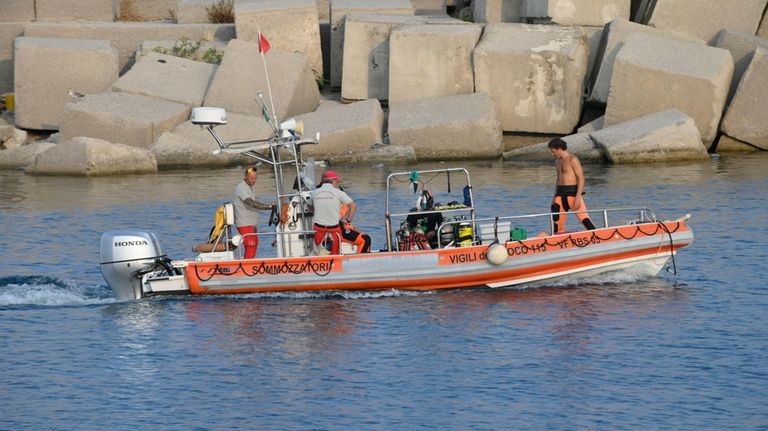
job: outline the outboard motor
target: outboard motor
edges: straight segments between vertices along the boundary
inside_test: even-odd
[[[162,252],[155,233],[129,230],[121,230],[102,233],[100,251],[100,265],[103,276],[119,300],[129,300],[141,298],[143,292],[141,279],[144,274],[163,268],[169,271],[173,271],[166,256]]]

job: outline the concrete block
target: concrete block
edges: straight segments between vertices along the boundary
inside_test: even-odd
[[[154,156],[147,150],[121,144],[111,143],[105,140],[85,137],[77,137],[56,145],[49,150],[37,155],[32,164],[25,169],[28,174],[39,175],[99,176],[108,175],[142,173],[152,173],[157,172],[157,166]]]
[[[598,67],[595,78],[591,82],[591,87],[588,100],[592,102],[606,103],[608,99],[608,93],[613,72],[613,68],[616,55],[624,45],[627,39],[630,35],[638,33],[689,41],[703,44],[702,40],[678,34],[631,22],[624,19],[615,19],[608,24],[605,28],[605,36],[600,47],[600,57],[597,61]]]
[[[262,92],[265,101],[270,104],[264,66],[256,43],[235,39],[226,46],[227,53],[217,71],[206,95],[205,105],[222,107],[232,112],[256,115],[262,115],[256,99],[257,93]],[[314,77],[306,57],[302,54],[287,53],[271,49],[265,57],[277,116],[280,121],[292,116],[314,111],[319,103],[319,91]]]
[[[563,137],[561,138],[566,142],[568,151],[577,156],[582,163],[595,162],[593,163],[603,162],[605,157],[601,149],[593,142],[588,133],[579,133]],[[534,145],[516,149],[509,151],[503,153],[503,159],[509,161],[553,161],[554,159],[551,152],[548,147],[549,139]]]
[[[232,166],[240,165],[249,162],[244,155],[214,154],[215,150],[219,148],[212,138],[207,141],[192,140],[171,132],[164,132],[150,149],[156,160],[159,169],[168,169],[194,167],[204,166],[209,167]]]
[[[477,23],[490,23],[513,22],[520,22],[524,7],[525,0],[474,0],[472,3],[473,21]]]
[[[468,23],[442,15],[432,16],[348,14],[345,21],[345,32],[342,80],[342,98],[346,100],[365,100],[371,98],[382,100],[388,100],[389,85],[389,59],[390,55],[389,40],[392,29],[405,25],[426,24],[460,24],[464,25]]]
[[[576,25],[585,26],[602,26],[616,18],[630,19],[631,0],[526,0],[522,17],[531,20],[547,20],[560,25],[572,26]]]
[[[62,112],[66,104],[73,101],[70,90],[82,94],[100,93],[108,90],[118,77],[118,52],[107,41],[74,39],[18,37],[15,46],[15,105],[16,123],[19,127],[32,129],[55,130],[59,128]]]
[[[330,65],[331,61],[330,52],[330,34],[331,32],[330,23],[326,22],[320,21],[320,37],[321,49],[323,61],[323,84],[330,83]]]
[[[0,23],[17,22],[27,22],[35,20],[35,0],[3,0],[0,4]]]
[[[37,155],[53,148],[56,144],[46,143],[34,143],[9,149],[0,150],[0,169],[14,169],[23,168],[33,163]]]
[[[765,11],[760,25],[758,30],[756,34],[759,37],[764,38],[768,38],[768,8],[766,8],[766,13]]]
[[[752,34],[756,33],[767,2],[766,0],[741,0],[735,3],[721,0],[657,0],[647,25],[662,29],[691,36],[712,43],[721,29],[726,28],[736,31]]]
[[[173,56],[151,52],[139,60],[128,72],[118,79],[111,89],[115,91],[144,95],[180,103],[190,106],[200,106],[204,99],[208,87],[212,80],[217,67],[216,65],[195,61]]]
[[[36,21],[74,21],[78,20],[83,21],[114,21],[119,13],[119,0],[35,0]]]
[[[749,144],[730,137],[726,135],[720,135],[717,142],[716,149],[717,153],[735,152],[739,152],[743,153],[748,152],[754,152],[763,151],[759,148]]]
[[[334,157],[333,160],[336,163],[346,163],[365,164],[369,165],[373,163],[389,163],[393,164],[416,163],[417,159],[415,151],[412,146],[404,145],[391,145],[375,144],[372,148],[356,152],[352,152]]]
[[[177,6],[177,0],[120,0],[120,10],[119,19],[122,21],[153,21],[172,20],[174,17],[174,12]]]
[[[602,40],[604,31],[604,27],[600,27],[582,26],[581,29],[584,33],[588,49],[588,63],[586,77],[588,82],[595,72],[595,68],[597,65]]]
[[[768,150],[768,48],[759,47],[755,52],[751,62],[745,72],[732,101],[724,117],[721,130],[729,136],[750,144],[764,150]]]
[[[615,164],[660,162],[684,160],[709,160],[707,149],[703,144],[700,133],[693,119],[679,110],[672,108],[641,117],[630,121],[604,128],[590,134],[591,139],[601,148],[610,162]]]
[[[503,151],[506,152],[535,145],[544,142],[549,142],[549,140],[562,136],[558,134],[554,135],[536,134],[512,133],[504,133],[502,137],[503,147]]]
[[[341,87],[342,83],[343,52],[344,42],[344,25],[346,15],[353,13],[368,14],[409,15],[414,15],[415,12],[410,0],[333,0],[330,5],[330,17],[331,35],[330,54],[330,79],[331,87],[337,89]]]
[[[475,90],[484,92],[492,97],[500,113],[503,131],[561,134],[571,133],[578,123],[582,108],[582,97],[588,61],[587,46],[583,32],[577,28],[542,25],[508,24],[488,24],[481,40],[474,52]]]
[[[235,19],[236,31],[238,39],[253,41],[258,41],[258,34],[259,28],[271,45],[272,49],[280,50],[291,53],[300,53],[305,54],[316,77],[320,79],[323,74],[323,64],[320,41],[317,7],[314,0],[273,0],[256,2],[235,4]]]
[[[726,49],[730,52],[734,62],[734,71],[729,92],[728,100],[731,101],[745,71],[751,62],[753,54],[758,47],[768,48],[768,39],[761,38],[744,33],[723,29],[718,35],[713,45],[717,47]]]
[[[213,154],[219,147],[207,130],[187,121],[174,128],[172,132],[163,133],[150,149],[156,158],[159,169],[199,166],[224,166],[241,165],[254,160],[243,155],[223,154]],[[268,139],[273,135],[272,128],[260,117],[234,113],[227,113],[227,125],[217,127],[217,133],[225,143]]]
[[[0,126],[0,142],[5,149],[8,149],[20,147],[27,144],[28,137],[28,132],[24,130],[18,129],[13,126]],[[7,128],[10,127],[10,130]]]
[[[481,92],[467,95],[448,96],[405,102],[390,107],[388,132],[391,145],[412,145],[419,160],[479,159],[496,158],[502,154],[502,135],[498,113],[491,98]]]
[[[119,54],[121,74],[126,72],[133,63],[135,54],[145,40],[178,40],[184,38],[192,40],[217,40],[228,41],[235,36],[235,24],[185,24],[134,22],[118,22],[110,23],[88,22],[62,22],[60,23],[29,23],[25,29],[25,36],[107,40],[118,50]]]
[[[321,104],[316,111],[296,117],[304,122],[305,136],[315,136],[319,131],[321,138],[319,145],[303,147],[303,155],[321,157],[326,159],[347,158],[352,154],[372,149],[374,145],[383,143],[384,113],[377,99],[370,100],[347,104],[329,101]]]
[[[62,141],[66,141],[78,136],[92,137],[142,148],[148,148],[158,139],[161,134],[170,130],[188,119],[191,109],[186,105],[141,95],[116,92],[108,92],[100,94],[87,95],[76,102],[67,105],[62,116],[60,132]]]
[[[694,119],[705,144],[709,145],[714,141],[725,104],[733,72],[733,63],[730,53],[726,50],[689,42],[641,34],[632,34],[617,55],[615,60],[605,117],[606,126],[613,125],[672,107],[676,108]]]
[[[604,116],[600,116],[600,117],[592,121],[585,124],[577,129],[577,132],[582,133],[588,133],[600,130],[604,127],[604,120],[605,120]]]
[[[472,65],[472,54],[482,32],[482,26],[478,25],[423,24],[396,28],[391,32],[390,40],[389,87],[389,105],[420,99],[472,93],[474,89]]]
[[[160,41],[144,41],[136,53],[136,61],[140,61],[141,57],[153,52],[157,52],[165,54],[172,55],[174,49],[178,50],[183,45],[183,41],[165,40]],[[201,41],[200,47],[192,58],[187,59],[206,62],[205,55],[211,50],[215,50],[223,57],[226,47],[226,43],[218,40],[212,41]]]
[[[445,0],[411,0],[412,5],[414,9],[415,14],[421,15],[442,14],[446,14],[446,7]]]
[[[176,20],[178,24],[206,23],[210,22],[206,8],[210,8],[214,4],[216,0],[178,0],[175,9]]]
[[[14,91],[14,59],[13,55],[15,38],[23,35],[25,23],[10,23],[0,22],[0,95],[6,93]]]

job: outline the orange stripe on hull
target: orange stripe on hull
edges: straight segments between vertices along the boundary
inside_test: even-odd
[[[415,280],[399,280],[395,278],[388,280],[360,282],[341,282],[295,285],[286,285],[267,287],[225,288],[217,288],[212,291],[205,287],[200,286],[200,281],[188,268],[187,277],[191,293],[196,294],[232,294],[293,291],[355,290],[383,290],[392,289],[422,291],[482,286],[491,283],[503,282],[513,284],[518,280],[527,279],[531,277],[562,273],[590,266],[601,266],[626,259],[635,257],[660,255],[660,257],[667,257],[671,248],[668,245],[588,258],[576,259],[569,261],[496,272],[445,277],[420,278]],[[682,248],[684,244],[674,246],[675,250]]]

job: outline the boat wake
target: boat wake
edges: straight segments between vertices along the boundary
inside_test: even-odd
[[[395,289],[388,290],[366,291],[303,291],[273,292],[227,295],[216,295],[211,299],[219,299],[222,297],[227,297],[240,299],[244,298],[257,299],[267,298],[270,299],[347,299],[351,300],[360,299],[369,299],[393,297],[403,297],[432,295],[436,291],[407,291]]]
[[[554,280],[548,280],[525,285],[526,288],[557,287],[577,287],[587,285],[600,286],[630,284],[648,280],[656,277],[658,270],[647,266],[640,265],[638,266],[594,275],[578,276],[569,276]]]
[[[40,275],[31,276],[14,276],[0,277],[0,307],[17,306],[61,306],[103,304],[117,302],[110,291],[102,285],[92,286],[80,286],[70,282],[53,277]]]

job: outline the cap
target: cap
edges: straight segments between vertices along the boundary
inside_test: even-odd
[[[329,170],[322,175],[323,180],[336,181],[340,181],[340,177],[335,171]]]

